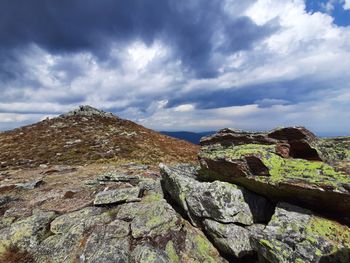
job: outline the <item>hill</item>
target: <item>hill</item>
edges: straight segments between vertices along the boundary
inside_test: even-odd
[[[163,161],[168,162],[181,161],[179,162],[195,161],[198,147],[187,142],[168,137],[130,121],[119,118],[110,113],[101,111],[88,106],[80,106],[79,108],[68,113],[52,119],[47,119],[35,124],[0,133],[0,168],[17,167],[33,167],[43,164],[84,164],[99,161],[112,161],[121,162],[125,160],[129,162],[134,160],[146,164],[157,164]]]

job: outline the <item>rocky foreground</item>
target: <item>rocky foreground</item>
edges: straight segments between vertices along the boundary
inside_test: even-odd
[[[278,129],[265,133],[251,133],[228,129],[223,130],[212,136],[202,139],[202,147],[199,155],[200,167],[190,164],[160,165],[160,172],[156,168],[137,163],[117,164],[94,164],[83,166],[44,165],[30,170],[8,170],[1,173],[0,198],[1,217],[0,222],[0,262],[165,262],[287,262],[350,262],[349,194],[350,188],[349,162],[349,138],[319,139],[309,131],[300,127]]]

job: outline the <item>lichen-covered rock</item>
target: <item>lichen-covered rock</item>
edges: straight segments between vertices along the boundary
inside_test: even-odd
[[[155,248],[149,245],[140,245],[135,248],[133,252],[134,256],[134,259],[135,263],[172,263],[164,251]]]
[[[86,241],[90,233],[89,231],[98,225],[105,225],[112,221],[113,219],[110,211],[104,211],[103,209],[94,207],[88,207],[78,211],[66,214],[56,218],[51,224],[51,230],[54,234],[45,239],[40,245],[37,254],[38,262],[69,263],[78,259],[84,244]]]
[[[320,150],[323,154],[329,163],[330,163],[334,166],[336,170],[350,175],[350,137],[335,137],[333,138],[324,138],[320,139],[318,144]],[[350,184],[346,186],[350,189]]]
[[[99,215],[103,212],[102,208],[92,207],[87,207],[80,210],[62,215],[56,218],[51,224],[51,231],[56,234],[62,234],[67,233],[72,226],[86,221]]]
[[[80,258],[83,262],[90,263],[100,263],[129,262],[130,248],[130,238],[128,238],[129,231],[129,223],[120,220],[116,220],[107,225],[101,225],[97,226],[87,239],[85,247],[83,253]]]
[[[205,227],[205,229],[208,234],[213,240],[214,244],[223,252],[228,255],[232,255],[238,258],[251,254],[254,252],[250,244],[250,236],[251,234],[249,230],[241,226],[236,225],[231,223],[232,224],[225,224],[221,223],[211,220],[206,219],[203,223]]]
[[[201,166],[200,174],[203,179],[210,180],[220,180],[238,184],[243,186],[252,191],[275,200],[280,200],[305,206],[308,208],[318,210],[324,213],[342,215],[346,221],[350,221],[350,187],[348,190],[345,186],[350,184],[350,177],[344,173],[338,172],[330,165],[319,161],[311,161],[300,159],[283,158],[277,154],[274,145],[248,144],[244,145],[224,147],[220,146],[203,146],[199,155]]]
[[[199,229],[193,228],[188,227],[186,233],[184,241],[184,249],[186,253],[182,258],[182,262],[205,262],[212,263],[227,262],[221,258],[217,250],[209,240],[205,236]]]
[[[139,176],[133,175],[128,175],[123,173],[117,172],[109,172],[101,175],[97,178],[98,181],[105,182],[124,182],[135,183],[139,182],[140,178]]]
[[[9,226],[0,230],[0,255],[4,252],[8,246],[12,245],[24,250],[29,251],[35,251],[42,240],[44,240],[49,234],[49,225],[51,221],[55,218],[55,212],[44,212],[40,210],[35,210],[32,216],[26,218],[13,223]]]
[[[213,135],[201,139],[201,146],[218,144],[224,146],[235,146],[247,144],[274,145],[277,153],[284,157],[302,158],[308,160],[322,160],[322,154],[318,147],[318,138],[310,131],[303,127],[288,127],[284,128],[278,128],[269,132],[250,132],[233,129],[223,129]]]
[[[138,201],[138,199],[140,191],[139,187],[131,187],[129,188],[124,188],[120,189],[103,191],[97,194],[94,201],[94,205],[102,205],[117,204],[125,202],[129,202]]]
[[[235,185],[228,183],[216,181],[212,183],[200,182],[195,179],[196,173],[194,167],[189,166],[178,165],[171,168],[161,164],[162,175],[164,188],[171,196],[187,213],[194,223],[195,219],[208,218],[225,223],[238,223],[246,225],[251,225],[256,222],[266,222],[271,216],[273,212],[273,206],[264,198]]]
[[[258,232],[251,236],[251,244],[253,248],[269,262],[276,263],[305,262],[334,262],[345,263],[350,261],[350,228],[333,221],[315,215],[310,211],[298,207],[284,203],[280,203],[277,207],[274,215],[266,228],[262,231]]]
[[[176,213],[173,209],[164,199],[148,197],[139,203],[132,203],[126,204],[121,206],[117,216],[119,219],[131,221],[131,234],[134,238],[147,237],[153,237],[161,235],[166,233],[171,230],[175,230],[179,228],[178,222],[179,218]]]

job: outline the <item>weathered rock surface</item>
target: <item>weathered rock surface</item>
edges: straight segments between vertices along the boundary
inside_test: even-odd
[[[170,259],[168,257],[165,252],[150,246],[151,245],[140,245],[136,247],[134,251],[133,250],[135,262],[142,263],[171,263]]]
[[[111,113],[100,110],[99,110],[88,105],[82,105],[78,108],[73,110],[60,116],[60,117],[79,116],[90,116],[109,117],[116,118],[116,116],[115,116]]]
[[[39,186],[45,182],[41,179],[36,179],[38,180],[30,181],[32,182],[22,183],[16,184],[16,188],[24,189],[27,190],[31,190]]]
[[[299,158],[309,160],[322,160],[322,155],[317,146],[317,137],[310,131],[303,127],[289,127],[285,128],[280,128],[267,132],[250,132],[232,129],[224,129],[213,135],[201,139],[201,146],[219,144],[223,146],[235,146],[249,144],[274,145],[277,153],[284,157],[288,157]]]
[[[153,237],[157,236],[162,235],[172,230],[178,230],[179,226],[178,222],[179,218],[175,212],[169,204],[163,199],[162,199],[157,195],[153,196],[149,196],[139,203],[133,203],[122,205],[119,212],[117,216],[120,219],[124,220],[131,221],[131,234],[134,238],[149,237]]]
[[[223,253],[229,255],[239,258],[249,255],[253,255],[254,251],[250,245],[250,235],[262,229],[255,226],[254,223],[263,222],[268,222],[274,210],[273,205],[264,198],[248,191],[241,187],[228,183],[216,181],[212,183],[205,182],[201,182],[196,179],[197,174],[194,166],[186,165],[177,165],[173,167],[169,167],[165,165],[161,165],[163,187],[165,191],[188,215],[194,225],[199,226],[203,226],[206,232],[212,239],[217,248]]]
[[[212,183],[204,182],[199,182],[196,178],[197,173],[194,166],[184,165],[179,165],[172,167],[161,165],[162,176],[164,188],[169,195],[184,209],[188,216],[192,219],[194,224],[199,219],[206,218],[225,223],[237,223],[245,225],[251,225],[255,223],[268,221],[273,211],[272,205],[264,198],[248,191],[241,187],[228,183],[216,181]]]
[[[213,220],[206,219],[203,223],[204,223],[205,229],[208,234],[213,240],[216,246],[220,248],[220,250],[228,255],[233,255],[238,258],[242,257],[249,254],[253,254],[253,250],[250,244],[250,238],[251,234],[249,230],[241,226],[234,224],[225,224],[217,222]]]
[[[49,226],[50,222],[54,219],[56,213],[50,212],[45,212],[38,210],[34,211],[32,216],[26,218],[13,223],[9,226],[0,230],[0,255],[5,251],[7,247],[12,245],[17,247],[23,249],[30,251],[35,251],[36,248],[40,243],[43,240],[49,235]]]
[[[271,145],[252,143],[247,144],[226,146],[216,144],[203,146],[199,155],[201,167],[200,176],[205,180],[218,180],[230,182],[243,186],[252,191],[274,200],[280,200],[304,206],[311,209],[317,210],[328,215],[342,215],[345,221],[349,222],[350,218],[350,183],[350,176],[340,171],[336,171],[332,166],[324,162],[318,161],[313,161],[297,158],[283,158],[276,150],[276,145]],[[305,131],[299,137],[294,134],[295,140],[298,138],[304,141],[314,142],[314,137]],[[269,136],[279,139],[285,136],[286,129],[273,131]],[[287,134],[291,134],[294,128],[290,128]],[[299,131],[297,128],[295,132],[297,135]]]
[[[106,263],[123,262],[129,262],[130,248],[130,238],[128,237],[130,224],[127,222],[119,220],[116,220],[107,225],[101,225],[97,226],[87,239],[85,247],[83,253],[80,257],[83,262]]]
[[[291,205],[284,203],[280,203],[277,207],[274,215],[266,228],[262,232],[254,234],[251,238],[251,244],[253,248],[269,262],[276,263],[302,262],[306,263],[311,262],[335,262],[344,263],[350,261],[350,231],[349,227],[327,219],[315,215],[310,211]]]
[[[127,202],[139,201],[138,196],[139,198],[140,189],[137,187],[132,187],[130,188],[125,188],[113,190],[109,190],[103,191],[97,194],[94,201],[94,205],[105,205],[116,204],[120,203]]]

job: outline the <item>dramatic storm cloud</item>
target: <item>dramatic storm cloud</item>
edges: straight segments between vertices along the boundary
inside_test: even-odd
[[[36,0],[30,1],[2,0],[0,7],[0,130],[8,129],[62,113],[81,104],[88,104],[136,121],[148,127],[161,130],[210,130],[226,127],[254,129],[267,129],[282,125],[304,125],[320,133],[337,134],[349,134],[350,100],[350,2],[342,0],[317,1],[287,0],[251,0],[247,1],[229,0],[190,0],[133,0],[127,1],[105,0],[100,1],[88,0]]]

